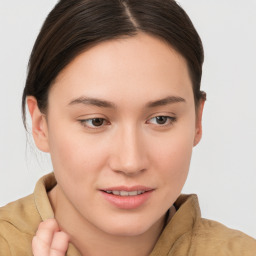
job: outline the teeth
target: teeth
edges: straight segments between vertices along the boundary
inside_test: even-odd
[[[145,193],[145,191],[138,190],[140,191],[104,191],[108,193],[108,194],[112,194],[122,196],[134,196],[139,195]]]
[[[129,194],[129,192],[125,191],[120,191],[120,196],[128,196]]]
[[[128,192],[129,196],[134,196],[138,195],[138,191],[130,191],[132,192]]]

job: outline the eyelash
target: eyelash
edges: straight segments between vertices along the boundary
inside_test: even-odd
[[[102,127],[103,125],[104,122],[105,124],[108,125],[109,123],[106,119],[102,118],[90,118],[92,119],[79,120],[80,123],[84,126],[88,128],[94,129],[98,129]],[[97,121],[95,120],[101,121],[103,122],[102,125],[96,126],[98,125],[94,126],[96,125],[88,125],[88,122],[92,122],[91,123],[94,121]]]
[[[109,125],[111,123],[106,120],[107,119],[101,118],[93,118],[89,119],[79,120],[80,123],[85,127],[92,129],[98,129],[103,127],[105,122],[105,125]],[[146,121],[147,124],[150,124],[150,120],[151,120],[155,119],[156,121],[160,119],[160,118],[165,120],[166,121],[162,124],[157,123],[153,124],[154,125],[161,127],[164,127],[173,125],[173,123],[177,121],[177,118],[175,117],[160,115],[161,116],[157,116],[153,117]],[[92,124],[95,121],[100,121],[100,124],[102,121],[102,124],[98,125],[99,126],[95,125]],[[88,126],[89,121],[91,124],[89,125]],[[168,122],[168,123],[165,122],[169,121]]]
[[[173,123],[177,121],[177,118],[176,117],[166,116],[162,115],[164,116],[159,115],[161,116],[156,116],[150,119],[146,122],[148,123],[150,120],[155,119],[157,123],[157,118],[159,121],[160,117],[161,119],[165,119],[165,122],[164,124],[158,124],[160,123],[153,124],[161,127],[163,127],[173,125]],[[168,122],[167,124],[166,122],[167,120]]]

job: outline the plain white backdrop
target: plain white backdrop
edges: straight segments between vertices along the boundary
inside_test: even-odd
[[[203,72],[202,89],[207,92],[208,98],[205,107],[203,124],[204,130],[203,138],[199,145],[194,149],[190,171],[183,193],[194,193],[198,194],[203,217],[216,220],[231,228],[238,229],[256,238],[256,100],[256,0],[243,1],[233,0],[180,0],[178,1],[190,16],[202,39],[205,50],[205,61]],[[36,37],[45,18],[57,1],[53,0],[16,0],[8,1],[0,0],[0,128],[0,206],[32,193],[36,182],[41,176],[52,170],[49,157],[36,151],[30,136],[26,137],[21,118],[21,98],[26,76],[26,69],[29,56]]]

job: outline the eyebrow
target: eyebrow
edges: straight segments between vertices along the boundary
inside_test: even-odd
[[[116,105],[113,103],[108,101],[95,98],[91,98],[85,97],[82,96],[71,101],[68,105],[82,104],[85,105],[92,105],[103,108],[116,108]],[[184,98],[176,96],[168,96],[168,97],[147,103],[146,106],[148,108],[152,108],[160,106],[162,106],[170,104],[182,102],[186,102],[186,100]]]
[[[87,105],[93,105],[98,107],[107,108],[114,108],[116,107],[114,103],[104,100],[93,98],[83,97],[79,97],[79,98],[72,100],[68,105],[82,104]]]
[[[162,106],[170,104],[182,102],[186,102],[186,100],[184,98],[176,96],[168,96],[168,97],[154,101],[150,102],[146,105],[148,108],[159,107],[157,106]]]

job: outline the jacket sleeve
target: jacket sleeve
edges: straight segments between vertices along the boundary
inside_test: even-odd
[[[0,234],[0,255],[3,256],[11,256],[11,253],[7,242]]]

